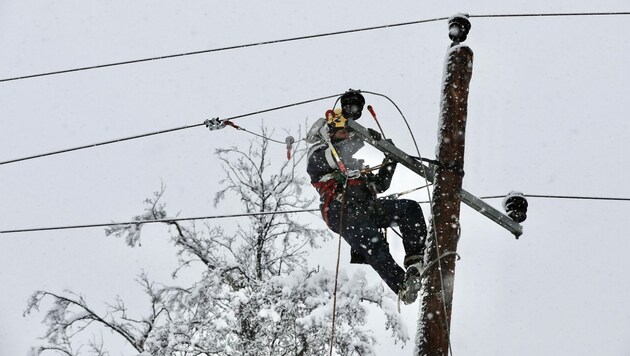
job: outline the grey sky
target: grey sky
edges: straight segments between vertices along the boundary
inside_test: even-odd
[[[23,80],[0,83],[0,161],[54,150],[200,122],[210,117],[226,117],[355,89],[369,90],[390,95],[407,115],[424,157],[434,156],[443,60],[449,42],[445,22],[439,22]],[[480,197],[520,190],[524,193],[629,197],[627,143],[630,137],[627,58],[630,52],[628,16],[597,17],[473,19],[468,43],[475,55],[469,102],[464,188]],[[453,355],[630,355],[630,297],[627,220],[628,203],[532,199],[523,237],[517,242],[509,233],[467,207],[462,208],[462,229],[455,285],[452,336]],[[385,6],[378,1],[258,2],[193,1],[189,2],[121,1],[4,1],[0,2],[0,78],[305,35],[452,15],[457,12],[479,14],[628,11],[628,1],[503,1],[399,2]],[[0,229],[128,220],[142,211],[142,201],[165,182],[167,207],[186,216],[241,212],[239,204],[212,207],[213,193],[217,190],[219,165],[212,153],[215,148],[239,144],[252,137],[230,128],[213,132],[199,128],[0,167]],[[27,299],[35,289],[79,291],[100,308],[118,294],[140,309],[144,300],[133,278],[143,269],[155,279],[167,282],[176,259],[161,227],[149,227],[141,248],[127,248],[122,241],[106,238],[102,229],[0,235],[0,355],[22,355],[44,331],[41,314],[21,317]],[[236,121],[241,126],[258,132],[261,122],[275,130],[274,138],[284,140],[284,129],[296,131],[299,125],[322,116],[333,101],[311,104]],[[378,113],[385,130],[400,148],[411,152],[413,145],[399,115],[384,99],[366,96]],[[313,262],[334,269],[335,240],[313,255]],[[416,177],[400,168],[391,192],[420,186]],[[418,305],[402,307],[412,335]],[[381,333],[382,351],[390,347],[388,334]],[[341,263],[347,271],[363,267],[349,266],[347,253]],[[363,154],[377,163],[379,155],[367,149]],[[394,241],[391,247],[401,260],[401,246]],[[408,197],[425,201],[426,191]],[[233,226],[237,221],[222,220],[215,223]],[[277,156],[284,157],[284,147],[277,145]],[[367,117],[360,123],[374,127]],[[413,341],[403,351],[411,354]]]

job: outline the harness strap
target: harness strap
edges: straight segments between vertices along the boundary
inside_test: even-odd
[[[323,216],[325,221],[328,226],[329,224],[329,219],[328,212],[330,203],[335,196],[340,185],[335,179],[329,179],[325,181],[313,182],[312,184],[317,190],[320,195],[320,198],[324,197],[323,212]],[[355,179],[347,179],[347,186],[353,186],[365,184],[365,181],[359,178]]]

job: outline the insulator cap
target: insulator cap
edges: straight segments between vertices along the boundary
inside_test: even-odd
[[[516,192],[512,192],[507,195],[503,202],[503,206],[508,216],[513,220],[518,223],[525,221],[527,217],[528,202],[522,193]]]
[[[464,42],[467,38],[467,36],[471,28],[471,24],[469,20],[467,14],[458,14],[449,18],[449,37],[453,42],[457,43]]]
[[[362,113],[363,108],[365,103],[365,100],[359,90],[350,89],[342,95],[340,99],[342,110],[342,116],[347,119],[351,119],[356,120],[360,118]]]

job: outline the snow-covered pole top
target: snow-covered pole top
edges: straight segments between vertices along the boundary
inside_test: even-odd
[[[467,14],[460,13],[450,16],[448,22],[449,30],[449,37],[453,42],[451,46],[455,46],[465,41],[469,32],[471,27],[471,23],[468,19],[469,15]]]

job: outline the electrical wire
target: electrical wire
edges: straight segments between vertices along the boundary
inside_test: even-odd
[[[7,230],[0,231],[0,234],[47,231],[77,229],[114,226],[133,225],[160,223],[168,223],[182,221],[206,220],[226,218],[246,217],[283,214],[289,214],[320,211],[317,209],[298,209],[300,210],[263,212],[253,213],[228,214],[222,215],[205,216],[182,218],[170,218],[160,219],[142,220],[122,222],[98,223],[92,224],[72,225],[49,227],[31,228]]]
[[[450,17],[438,17],[434,18],[376,26],[309,35],[273,40],[210,49],[166,55],[110,63],[41,73],[0,79],[0,83],[61,74],[111,67],[127,65],[145,62],[169,59],[238,49],[296,41],[340,35],[392,28],[447,20]],[[532,17],[600,16],[623,15],[630,15],[630,12],[585,12],[581,13],[549,13],[527,14],[497,14],[469,15],[470,18],[499,18]]]
[[[0,82],[12,81],[37,77],[95,69],[171,58],[236,49],[271,44],[301,40],[374,30],[405,26],[439,21],[447,19],[449,17],[439,17],[436,18],[363,28],[304,36],[233,46],[190,52],[119,62],[52,72],[43,73],[10,78],[0,79]],[[31,156],[0,162],[1,165],[75,151],[155,135],[187,129],[204,125],[203,123],[199,123],[180,127],[143,134],[82,146]],[[630,12],[604,12],[600,13],[592,12],[578,13],[501,14],[469,15],[470,18],[528,17],[565,16],[589,16],[630,15]],[[259,112],[239,115],[227,119],[230,120],[265,112],[281,109],[292,105],[265,110]],[[373,93],[372,94],[386,97],[398,110],[402,114],[400,110],[392,100],[381,94]],[[336,95],[315,100],[320,100],[326,99],[339,95]],[[412,133],[412,138],[416,145],[415,138]],[[409,125],[405,121],[409,129]]]
[[[151,136],[178,131],[197,127],[204,126],[206,123],[197,123],[169,129],[151,132],[102,142],[96,143],[70,148],[19,158],[0,162],[0,166],[3,165],[45,157],[65,153],[102,146],[127,141]],[[234,116],[224,119],[227,120],[233,120],[265,113],[314,102],[337,97],[341,94],[336,94],[327,96],[293,103],[239,115]],[[250,133],[255,134],[254,132],[248,131]]]
[[[194,217],[150,220],[139,221],[117,222],[89,224],[60,226],[33,228],[26,228],[6,230],[0,230],[0,234],[5,234],[48,231],[78,229],[86,228],[103,227],[127,225],[159,223],[165,223],[181,221],[207,220],[227,218],[232,218],[252,216],[299,213],[320,211],[317,207],[312,209],[307,209],[287,211],[233,214],[218,215]],[[529,198],[554,199],[559,199],[609,201],[620,201],[625,202],[630,201],[630,198],[618,197],[575,196],[561,195],[549,195],[527,194],[522,195]],[[481,196],[480,199],[490,199],[505,198],[507,194],[502,195]],[[419,201],[420,204],[427,204],[431,201]]]
[[[630,12],[575,12],[573,13],[539,13],[535,14],[531,13],[529,14],[525,13],[519,14],[496,14],[474,15],[469,15],[469,18],[503,18],[526,17],[560,17],[583,16],[599,16],[622,15],[630,15]]]
[[[368,91],[361,90],[360,92],[377,96],[385,98],[387,100],[394,106],[401,116],[409,132],[415,147],[418,155],[418,159],[423,160],[423,159],[420,154],[417,142],[412,130],[408,122],[408,121],[400,108],[390,97],[384,94]],[[425,174],[426,176],[426,171]]]
[[[616,201],[630,201],[630,198],[608,197],[581,196],[577,196],[555,195],[547,195],[527,194],[522,195],[526,197],[536,198],[540,198],[563,199],[567,199],[590,200],[595,200]]]
[[[230,126],[238,130],[243,131],[255,136],[262,138],[271,142],[278,143],[284,145],[287,143],[277,140],[271,138],[246,129],[240,126],[234,124],[230,121],[228,120],[224,120],[225,124]]]
[[[346,30],[309,35],[273,40],[210,49],[161,56],[103,64],[76,68],[21,76],[9,78],[0,79],[0,82],[6,82],[62,74],[125,65],[160,60],[224,51],[233,50],[266,45],[276,44],[309,39],[320,38],[339,35],[369,31],[391,28],[434,22],[448,19],[448,17],[440,17],[438,18],[426,19],[393,24],[376,26]]]
[[[35,159],[65,153],[111,144],[157,135],[167,133],[178,131],[201,126],[205,126],[203,122],[198,124],[194,124],[163,130],[116,139],[70,148],[24,157],[1,162],[0,163],[2,165]]]

